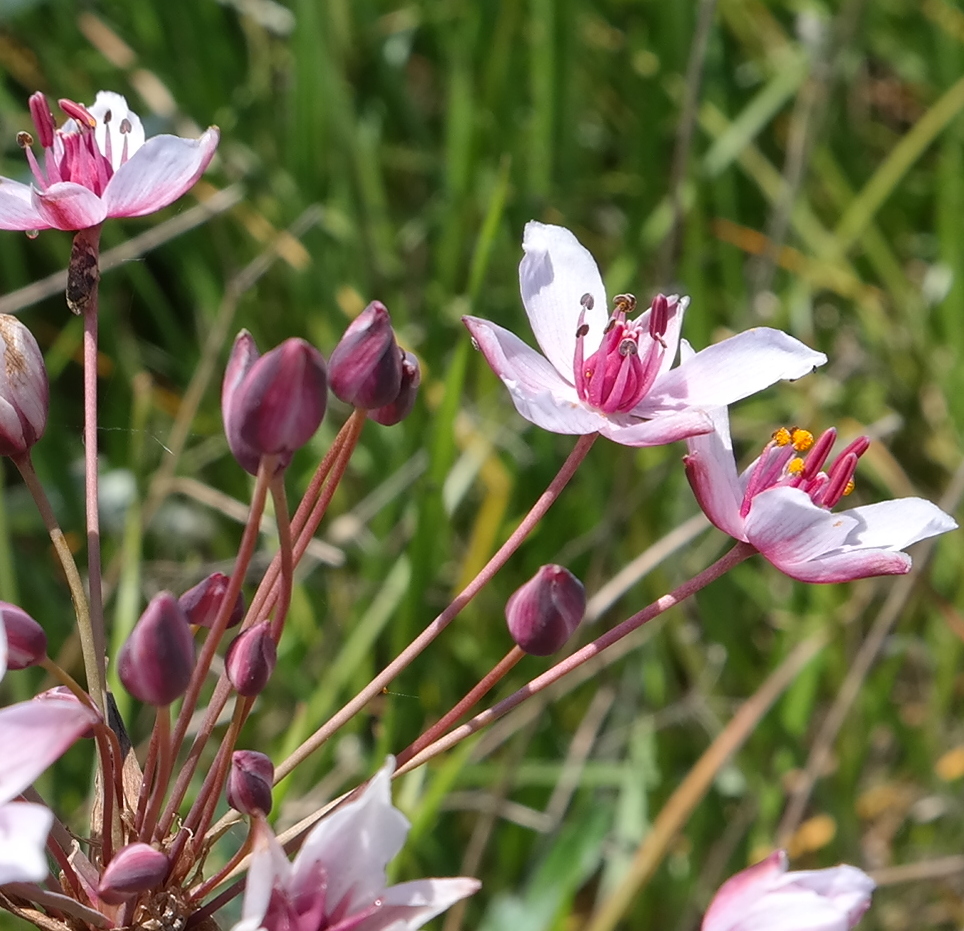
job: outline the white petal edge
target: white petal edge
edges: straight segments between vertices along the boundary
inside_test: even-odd
[[[353,931],[415,931],[457,902],[475,893],[481,886],[478,880],[459,877],[457,878],[416,880],[389,887],[379,897],[381,905],[376,912],[357,926]]]
[[[847,547],[874,547],[896,550],[902,550],[912,544],[924,539],[956,529],[958,525],[955,520],[930,501],[916,497],[890,500],[847,510],[843,512],[856,520],[858,524],[845,541]]]
[[[692,408],[676,412],[664,413],[650,420],[634,423],[621,422],[614,419],[608,420],[598,429],[602,435],[622,445],[639,448],[663,445],[692,437],[697,434],[708,433],[713,429],[712,421],[704,410]]]
[[[658,377],[650,393],[637,410],[676,409],[682,406],[714,406],[727,405],[747,397],[783,379],[795,379],[805,376],[827,361],[827,357],[780,330],[762,327],[749,330],[702,350],[676,368]]]
[[[105,188],[103,198],[107,207],[107,214],[112,217],[133,217],[142,216],[164,208],[187,192],[201,176],[213,157],[219,141],[219,130],[212,126],[196,140],[169,135],[161,135],[150,138],[127,162],[118,169]]]
[[[472,317],[464,317],[463,321],[489,365],[506,386],[517,410],[526,420],[551,432],[572,435],[583,435],[603,430],[609,423],[606,417],[582,404],[575,390],[549,363],[545,358],[508,330],[488,321]]]
[[[5,177],[0,177],[0,230],[26,231],[50,228],[50,225],[33,203],[33,191],[31,186]]]
[[[589,252],[567,228],[530,221],[524,229],[523,249],[525,253],[519,268],[521,296],[536,340],[551,363],[568,381],[572,381],[576,333],[579,318],[583,308],[580,302],[585,293],[591,295],[593,308],[586,311],[585,323],[590,327],[585,343],[587,357],[598,348],[609,315],[605,289],[595,261]]]
[[[45,846],[53,821],[53,813],[44,806],[27,802],[16,802],[0,806],[0,885],[16,882],[38,882],[47,876],[48,866],[45,854]]]

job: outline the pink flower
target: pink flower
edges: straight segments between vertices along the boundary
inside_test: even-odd
[[[293,863],[288,861],[280,845],[263,822],[258,825],[259,832],[248,874],[241,919],[232,931],[328,931],[414,931],[459,900],[473,894],[481,884],[470,878],[430,879],[402,883],[386,888],[386,866],[401,849],[410,825],[390,801],[390,777],[395,763],[390,760],[374,777],[358,798],[342,805],[312,829]]]
[[[957,523],[934,504],[919,498],[897,499],[834,513],[830,509],[850,490],[857,462],[870,443],[864,436],[853,442],[824,470],[837,431],[828,431],[816,440],[804,430],[778,430],[761,455],[742,475],[737,475],[726,408],[711,410],[715,432],[687,440],[686,473],[700,506],[713,524],[734,538],[751,544],[787,576],[806,582],[839,582],[877,575],[908,573],[912,559],[901,551],[912,543],[956,528]]]
[[[108,217],[139,217],[166,207],[192,187],[210,163],[220,138],[218,128],[211,127],[197,140],[162,134],[147,140],[139,117],[129,109],[123,95],[101,90],[91,108],[63,99],[59,105],[70,118],[58,130],[44,94],[37,92],[30,97],[30,109],[43,153],[43,166],[32,151],[33,137],[26,131],[17,135],[37,184],[28,185],[0,176],[0,229],[29,231],[45,229],[78,230],[99,225]]]
[[[755,328],[692,355],[673,370],[687,298],[657,296],[649,310],[630,320],[637,303],[633,295],[617,295],[610,315],[601,276],[591,255],[566,228],[530,221],[525,228],[520,276],[521,295],[534,334],[545,355],[538,354],[510,331],[474,316],[462,319],[490,366],[505,384],[520,415],[538,426],[562,434],[586,434],[597,432],[629,447],[658,445],[712,430],[711,423],[703,408],[732,403],[783,379],[802,377],[827,359],[778,329]]]
[[[787,853],[779,849],[766,859],[731,877],[718,891],[704,917],[701,931],[850,931],[869,907],[875,884],[863,871],[848,865],[819,870],[787,872]]]
[[[46,807],[34,803],[13,801],[96,720],[96,714],[76,701],[43,700],[25,701],[0,710],[0,744],[3,748],[4,761],[0,771],[0,884],[39,881],[47,875],[48,869],[44,849],[54,816]],[[7,645],[4,626],[0,623],[0,679],[6,671]]]

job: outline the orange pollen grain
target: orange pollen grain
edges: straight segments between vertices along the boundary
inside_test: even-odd
[[[778,446],[782,447],[790,444],[792,440],[791,432],[785,427],[779,427],[771,436],[773,442]]]
[[[791,438],[794,449],[800,452],[804,452],[810,449],[814,443],[814,435],[808,431],[801,428],[792,428]]]
[[[855,481],[852,479],[848,481],[843,492],[844,497],[845,496],[849,495],[854,491],[855,487]]]
[[[796,457],[790,461],[787,466],[787,472],[791,475],[798,475],[803,471],[805,463],[803,458],[799,457]]]

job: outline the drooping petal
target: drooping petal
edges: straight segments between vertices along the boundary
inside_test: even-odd
[[[415,931],[456,902],[475,893],[481,885],[477,880],[466,878],[430,879],[407,882],[390,887],[379,895],[380,904],[376,911],[356,926],[355,931]]]
[[[531,221],[525,227],[523,243],[524,255],[519,268],[521,296],[536,339],[551,364],[570,381],[572,377],[577,326],[583,307],[581,300],[586,293],[592,297],[592,308],[586,308],[585,323],[590,327],[585,344],[593,352],[601,340],[609,314],[604,286],[594,259],[570,231],[562,227]]]
[[[743,494],[736,468],[729,428],[727,409],[723,407],[707,410],[714,427],[712,432],[687,438],[688,455],[684,457],[686,474],[701,509],[715,526],[736,539],[746,541],[743,528],[743,520],[739,512]]]
[[[0,744],[3,748],[3,765],[0,769],[0,801],[7,801],[13,798],[31,783],[98,719],[93,712],[79,703],[53,700],[27,701],[0,709]]]
[[[128,159],[145,143],[145,134],[140,118],[129,107],[125,98],[116,92],[108,91],[98,91],[94,104],[87,109],[97,121],[95,128],[95,140],[100,151],[106,155],[107,151],[107,137],[110,136],[110,150],[112,167],[116,171],[123,162],[126,147],[126,155]]]
[[[931,502],[917,497],[911,497],[881,502],[855,508],[842,512],[858,521],[857,525],[845,541],[848,547],[878,547],[888,549],[901,550],[918,541],[955,529],[957,525],[956,521]]]
[[[32,190],[33,205],[43,218],[45,226],[72,231],[89,228],[100,224],[108,216],[104,202],[90,189],[74,182],[60,182],[51,185],[44,191]]]
[[[38,882],[47,876],[48,866],[45,854],[45,846],[53,821],[53,813],[44,806],[27,802],[16,802],[0,806],[0,885],[16,882]]]
[[[162,209],[177,199],[193,186],[203,173],[212,159],[219,140],[219,130],[212,126],[196,140],[169,135],[150,137],[126,163],[120,166],[105,188],[103,195],[107,213],[110,217],[137,217]]]
[[[391,759],[375,775],[357,799],[346,803],[316,825],[308,835],[294,863],[289,890],[295,897],[316,887],[319,865],[327,878],[326,897],[332,908],[337,905],[349,915],[356,907],[369,905],[384,890],[386,879],[386,866],[402,848],[409,826],[407,819],[391,804],[390,779],[395,761]]]
[[[33,190],[30,186],[8,178],[0,177],[0,229],[7,230],[27,231],[50,228],[49,224],[33,202]]]
[[[573,387],[537,352],[508,330],[488,321],[469,316],[462,318],[489,365],[507,387],[517,411],[526,419],[548,431],[565,434],[588,434],[604,428],[609,422],[604,416],[584,406]]]
[[[658,409],[677,409],[683,406],[714,406],[727,405],[759,391],[782,379],[794,379],[802,377],[828,360],[824,354],[810,349],[798,340],[779,330],[761,327],[749,330],[700,351],[674,369],[658,377],[650,394],[632,413],[650,417]]]
[[[663,413],[650,420],[639,422],[627,422],[627,418],[608,417],[603,424],[597,428],[602,435],[622,445],[637,447],[646,447],[666,444],[712,431],[712,421],[705,411],[695,408]]]

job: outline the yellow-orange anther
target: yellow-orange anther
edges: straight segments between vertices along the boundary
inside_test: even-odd
[[[787,472],[791,475],[798,475],[803,471],[805,463],[803,458],[799,457],[796,457],[790,461],[787,466]]]
[[[794,449],[800,452],[804,452],[810,449],[814,443],[814,438],[812,433],[802,428],[794,427],[791,433],[791,439]]]
[[[792,435],[790,430],[785,427],[781,427],[772,433],[771,439],[776,445],[781,447],[789,445],[792,441]]]
[[[847,484],[843,492],[844,497],[845,496],[849,495],[854,491],[855,487],[855,481],[852,479],[847,482]]]

